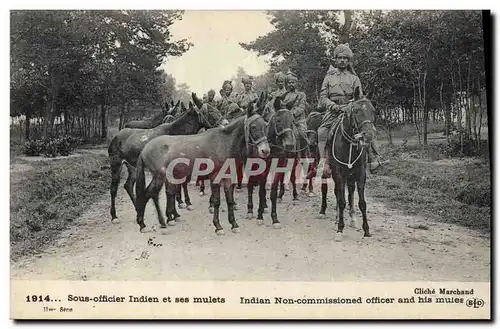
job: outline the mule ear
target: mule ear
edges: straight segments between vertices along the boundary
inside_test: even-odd
[[[202,99],[201,101],[197,96],[196,93],[193,92],[192,94],[192,98],[195,105],[196,105],[200,110],[203,105]]]
[[[176,104],[172,107],[177,108],[180,106],[181,100],[178,100]]]
[[[183,101],[181,104],[181,108],[183,112],[184,111],[186,110],[186,107]],[[191,102],[190,103],[191,105]]]
[[[354,98],[355,100],[359,100],[361,97],[361,92],[359,87],[356,87],[354,91]]]

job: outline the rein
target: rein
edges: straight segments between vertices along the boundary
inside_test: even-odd
[[[271,122],[273,122],[274,129],[276,136],[276,138],[278,138],[282,135],[287,132],[291,132],[294,144],[297,145],[297,138],[296,138],[294,130],[291,128],[285,128],[278,132],[277,129],[276,124],[276,120],[273,120],[276,114],[280,112],[281,111],[289,111],[286,109],[281,109],[277,111],[278,112],[272,114],[268,122],[268,127]],[[292,151],[286,149],[281,146],[281,145],[270,143],[270,146],[278,149],[285,152],[292,153],[298,153],[307,149],[309,145],[306,145],[304,148]]]
[[[353,165],[359,160],[365,149],[360,142],[361,133],[357,133],[351,137],[346,131],[344,127],[344,121],[346,117],[346,112],[350,112],[350,116],[352,113],[352,107],[355,102],[350,102],[349,107],[339,117],[340,122],[337,125],[334,135],[332,143],[332,155],[335,160],[339,163],[348,167],[348,169],[352,169]],[[349,142],[349,155],[348,162],[346,163],[338,159],[335,154],[335,141],[340,128],[342,136]],[[364,120],[359,126],[355,119],[354,122],[355,130],[360,131],[360,129],[363,125],[369,123],[373,122],[370,120]],[[361,150],[356,158],[352,162],[352,151],[354,145],[359,149],[361,146]]]

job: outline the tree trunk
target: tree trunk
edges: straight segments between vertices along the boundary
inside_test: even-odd
[[[30,126],[31,114],[29,109],[26,114],[25,123],[25,138],[26,140],[30,140]]]
[[[428,129],[429,109],[429,105],[428,96],[426,90],[427,68],[424,73],[423,82],[423,103],[424,101],[423,108],[423,144],[426,145],[428,144],[427,139]]]
[[[105,105],[101,105],[101,127],[101,137],[104,141],[107,137],[107,114],[106,107]]]
[[[343,10],[344,16],[344,24],[342,28],[342,32],[341,32],[339,37],[340,41],[340,43],[349,43],[350,39],[350,32],[352,21],[352,11],[350,10]]]

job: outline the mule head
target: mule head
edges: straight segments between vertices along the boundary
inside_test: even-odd
[[[244,122],[245,138],[247,146],[248,156],[252,157],[256,156],[260,158],[267,158],[270,153],[270,147],[267,138],[267,123],[261,115],[254,108],[256,101],[255,101],[248,104],[246,111],[246,116]]]
[[[375,129],[374,125],[375,113],[375,109],[371,101],[365,97],[362,96],[360,92],[360,88],[356,87],[354,94],[354,101],[351,106],[352,106],[351,113],[351,127],[354,131],[355,135],[355,138],[359,140],[363,143],[369,144],[373,140],[375,136]]]
[[[285,150],[293,151],[296,145],[295,135],[293,130],[294,128],[294,120],[292,112],[282,103],[281,97],[276,97],[273,105],[275,110],[274,114],[269,121],[269,127],[268,136],[272,139],[276,140],[277,146],[278,146]]]

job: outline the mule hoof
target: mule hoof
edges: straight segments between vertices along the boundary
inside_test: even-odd
[[[112,220],[111,218],[111,223],[114,224],[119,224],[120,222],[121,221],[117,218],[113,218]]]
[[[263,225],[264,223],[265,222],[261,219],[259,219],[255,222],[257,222],[257,225]]]
[[[240,233],[240,228],[238,227],[236,228],[232,228],[232,232],[235,233]]]
[[[308,197],[315,197],[315,193],[311,192],[308,194]]]
[[[365,233],[363,237],[371,237],[373,236],[369,233]]]
[[[281,229],[281,223],[273,223],[272,226],[274,229]]]
[[[168,221],[167,224],[169,226],[175,226],[176,224],[175,220],[171,220],[173,221]]]
[[[246,218],[248,219],[252,219],[254,215],[252,214],[254,213],[247,213]]]
[[[192,205],[188,205],[190,206],[187,206],[187,210],[190,211],[194,210],[194,207]]]
[[[178,205],[179,209],[185,209],[186,208],[186,204],[184,203],[179,203],[179,207]]]
[[[213,207],[209,207],[209,213],[212,214],[214,213],[214,208]]]
[[[326,218],[326,214],[319,213],[317,216],[318,219],[325,219]]]
[[[335,241],[337,242],[341,242],[343,237],[342,234],[343,233],[337,232],[335,235]]]
[[[205,192],[199,192],[199,196],[204,196],[205,194]]]
[[[147,227],[143,227],[145,228],[141,228],[140,231],[142,233],[147,233],[151,232],[151,228]]]
[[[223,229],[216,231],[216,234],[220,236],[226,235],[225,234],[225,233]]]

